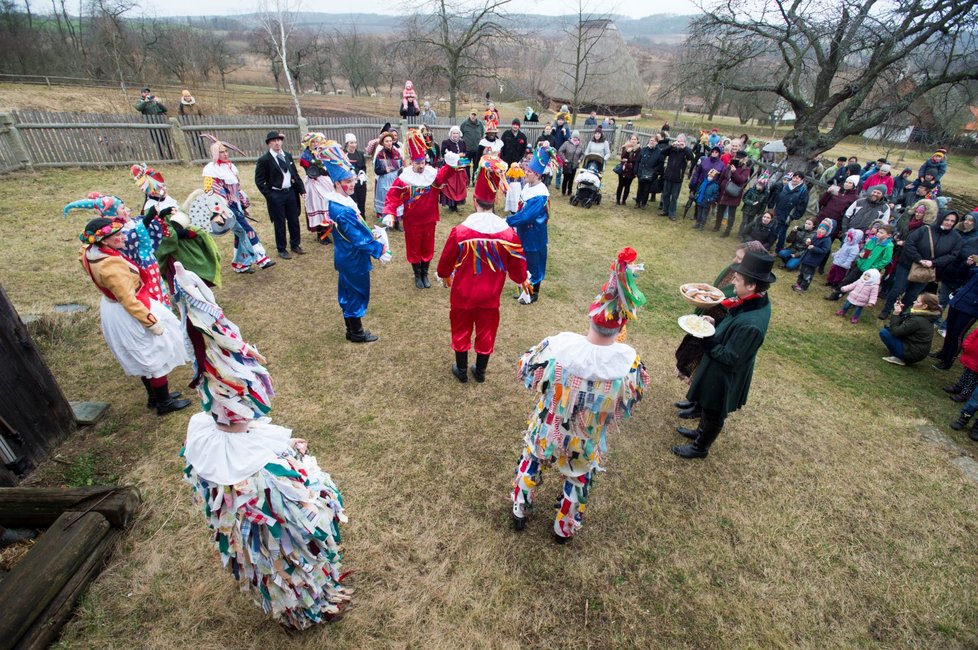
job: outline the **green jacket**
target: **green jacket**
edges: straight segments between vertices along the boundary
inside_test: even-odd
[[[912,314],[909,309],[891,317],[890,322],[887,326],[891,334],[902,342],[904,347],[903,360],[908,364],[918,362],[926,358],[931,350],[934,334],[933,322],[940,314],[934,313]]]
[[[714,336],[703,339],[704,355],[692,378],[687,400],[698,403],[705,410],[719,411],[723,417],[746,404],[752,378],[756,354],[763,343],[771,316],[770,299],[765,295],[730,309],[730,315],[720,323]]]
[[[164,104],[155,98],[151,101],[141,99],[135,103],[136,110],[144,115],[158,115],[167,113],[167,110]]]
[[[872,268],[882,271],[889,265],[893,255],[893,243],[892,238],[887,240],[881,247],[874,236],[867,242],[857,258],[856,263],[859,270],[864,272]]]

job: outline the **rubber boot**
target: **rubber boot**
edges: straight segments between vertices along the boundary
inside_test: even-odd
[[[430,262],[421,262],[419,265],[421,270],[420,275],[422,282],[423,288],[427,289],[432,287],[431,286],[428,273],[429,271]]]
[[[178,411],[188,407],[192,401],[188,399],[173,399],[166,383],[162,386],[153,388],[156,398],[156,408],[158,416],[166,415],[171,412]]]
[[[711,446],[718,436],[722,428],[715,423],[702,420],[698,428],[699,433],[696,439],[690,443],[672,448],[673,453],[682,458],[687,459],[702,459],[707,457]]]
[[[373,335],[367,330],[363,328],[361,318],[349,318],[350,336],[349,340],[354,343],[368,343],[378,340],[377,336]]]
[[[539,300],[540,290],[541,285],[543,281],[533,284],[533,294],[531,297],[531,303],[535,303]]]
[[[954,430],[960,430],[965,428],[974,415],[968,414],[962,411],[959,415],[958,419],[951,423],[950,427]]]
[[[483,383],[486,378],[486,371],[490,356],[487,354],[477,354],[476,363],[470,368],[474,379],[479,383]]]
[[[460,383],[467,383],[468,379],[467,372],[467,363],[468,355],[467,351],[460,352],[456,351],[455,354],[455,362],[451,368],[451,372]]]
[[[421,278],[421,263],[413,263],[412,267],[414,271],[415,283],[416,288],[420,289],[424,289],[424,284]]]
[[[157,404],[157,399],[154,390],[150,384],[148,379],[144,377],[140,377],[148,396],[146,406],[148,408],[156,408]],[[176,391],[169,394],[171,399],[177,399],[181,397],[181,393]]]

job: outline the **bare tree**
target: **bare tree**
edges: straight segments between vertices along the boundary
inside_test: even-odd
[[[570,98],[571,124],[576,125],[577,116],[582,107],[600,101],[601,77],[609,75],[610,71],[608,64],[615,53],[602,47],[606,35],[613,24],[609,14],[597,15],[590,11],[587,0],[578,0],[576,11],[564,25],[562,31],[565,36],[565,46],[561,46],[556,56],[557,63],[554,75],[554,82],[563,95]]]
[[[213,67],[217,70],[220,78],[222,89],[226,90],[226,79],[227,75],[243,67],[245,62],[243,58],[230,46],[227,39],[217,39],[217,41],[211,44],[210,50],[210,56],[213,63]]]
[[[277,53],[278,51],[273,41],[264,29],[258,28],[249,33],[248,38],[250,50],[268,60],[270,65],[270,71],[273,77],[275,84],[276,92],[281,92],[281,87],[282,65]]]
[[[724,75],[726,89],[774,93],[785,101],[795,116],[793,129],[783,138],[791,164],[799,164],[828,149],[844,138],[885,122],[889,116],[905,110],[930,91],[978,77],[978,4],[956,0],[892,0],[884,4],[873,0],[841,0],[831,3],[818,3],[811,0],[759,0],[749,3],[730,0],[715,0],[701,6],[705,14],[692,23],[686,47],[700,52]],[[727,73],[749,67],[752,73],[749,82],[730,80]],[[833,117],[832,128],[822,132],[818,126]]]
[[[301,0],[258,0],[257,11],[260,24],[274,49],[275,55],[280,62],[295,106],[297,117],[302,118],[301,108],[296,88],[289,65],[289,41],[295,29],[297,14],[301,4]]]
[[[351,31],[345,32],[337,31],[334,35],[333,39],[336,44],[336,61],[340,74],[348,80],[351,93],[355,96],[368,91],[369,85],[377,79],[381,74],[377,64],[377,49],[372,41],[359,34],[355,26]]]
[[[420,33],[416,43],[430,48],[437,57],[428,63],[430,68],[439,71],[447,83],[449,98],[449,118],[456,119],[458,93],[465,84],[474,79],[495,78],[493,66],[494,56],[493,46],[498,42],[507,40],[509,36],[501,23],[502,8],[512,0],[478,0],[475,4],[461,0],[426,0],[420,4],[412,18],[414,27]]]

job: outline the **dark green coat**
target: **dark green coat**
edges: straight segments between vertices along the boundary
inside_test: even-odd
[[[769,299],[766,295],[730,309],[730,315],[720,323],[714,336],[703,340],[706,351],[692,378],[687,400],[698,403],[704,410],[719,411],[723,417],[746,404],[752,378],[756,354],[763,343],[768,328],[771,312]]]
[[[908,364],[916,363],[926,358],[930,352],[935,331],[933,325],[939,314],[935,313],[924,313],[914,314],[908,308],[904,314],[893,315],[887,327],[892,335],[897,338],[903,343],[904,349],[903,360]]]

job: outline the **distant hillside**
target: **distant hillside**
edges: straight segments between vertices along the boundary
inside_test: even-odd
[[[683,36],[692,17],[688,15],[656,14],[637,19],[620,16],[612,16],[625,40],[641,42],[658,41],[677,41]],[[356,29],[363,34],[375,34],[388,33],[398,28],[406,17],[363,13],[333,14],[318,12],[301,12],[299,23],[306,25],[322,25],[342,30]],[[258,26],[257,13],[234,16],[172,17],[167,20],[223,30],[238,28],[247,30]],[[572,16],[545,16],[533,14],[509,14],[505,20],[515,29],[540,31],[557,30],[566,20],[573,20]]]

